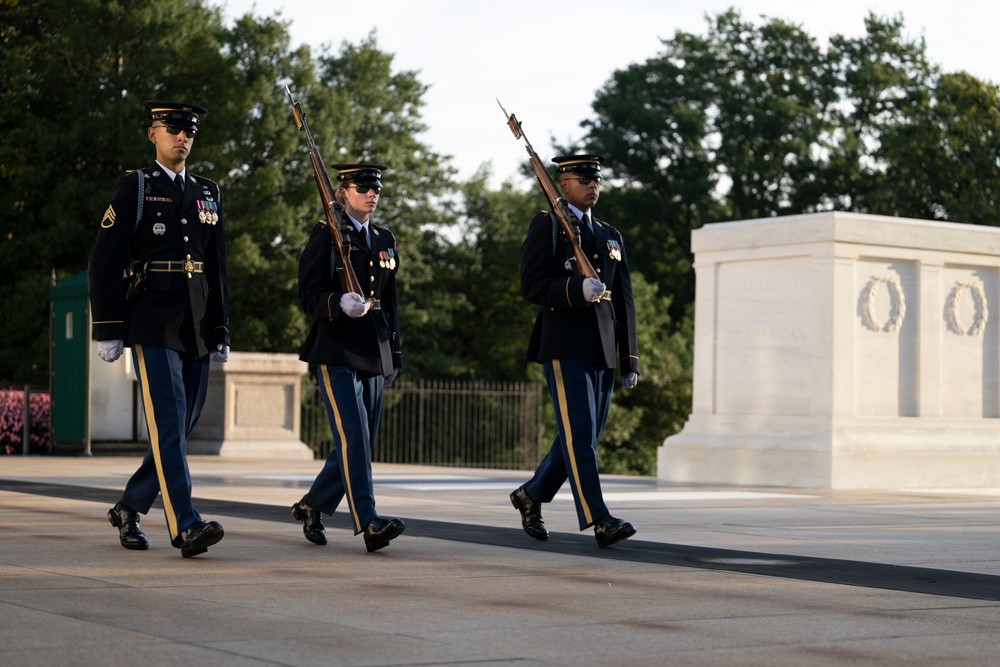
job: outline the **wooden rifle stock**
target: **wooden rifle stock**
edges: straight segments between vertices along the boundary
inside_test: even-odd
[[[305,132],[310,160],[323,205],[328,226],[333,242],[334,249],[338,256],[338,263],[341,268],[341,281],[344,292],[354,292],[365,298],[363,289],[350,262],[349,251],[345,246],[340,227],[346,216],[342,207],[335,199],[334,192],[325,167],[305,118],[300,103],[295,102],[287,85],[286,92],[292,107],[293,118],[298,129]]]
[[[573,228],[572,215],[565,202],[559,195],[556,185],[548,171],[524,134],[520,123],[513,114],[508,114],[502,104],[497,100],[507,119],[508,126],[514,135],[515,139],[524,139],[531,166],[556,218],[559,226],[565,233],[570,240],[575,261],[576,270],[579,275],[600,280],[596,271],[582,249],[578,235]]]

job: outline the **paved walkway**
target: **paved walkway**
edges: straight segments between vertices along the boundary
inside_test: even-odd
[[[236,461],[191,457],[196,503],[204,517],[223,523],[227,537],[203,556],[185,560],[168,543],[162,512],[157,506],[142,522],[152,546],[145,553],[123,550],[105,516],[138,462],[138,458],[2,457],[0,461],[0,665],[74,665],[491,665],[811,665],[1000,665],[1000,493],[870,492],[677,486],[642,478],[605,477],[605,493],[612,512],[635,523],[638,535],[609,549],[597,549],[591,531],[578,533],[572,501],[565,492],[543,511],[553,538],[542,543],[525,536],[506,495],[527,477],[525,473],[376,465],[376,499],[381,514],[403,516],[408,530],[386,549],[370,555],[341,516],[327,523],[330,542],[324,548],[307,543],[289,512],[320,468],[320,462]]]

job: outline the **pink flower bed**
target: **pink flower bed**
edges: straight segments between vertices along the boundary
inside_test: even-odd
[[[23,450],[24,406],[24,390],[0,390],[0,454],[21,454]],[[49,453],[51,447],[50,434],[50,395],[46,392],[31,392],[29,402],[30,422],[29,451],[33,454],[42,454]]]

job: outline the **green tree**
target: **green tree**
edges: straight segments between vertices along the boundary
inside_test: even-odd
[[[816,148],[829,127],[823,112],[835,95],[825,84],[823,55],[816,41],[796,26],[774,19],[758,25],[744,21],[734,9],[712,19],[705,37],[682,32],[665,42],[663,54],[615,73],[595,97],[593,118],[585,122],[585,146],[608,156],[608,171],[620,189],[608,195],[607,207],[621,223],[637,267],[657,281],[662,291],[676,296],[671,313],[678,323],[693,295],[689,240],[691,230],[720,219],[747,218],[799,212],[810,204],[804,196],[820,165]]]
[[[397,238],[400,252],[398,281],[404,377],[434,377],[440,362],[442,341],[447,339],[454,311],[462,307],[462,300],[449,292],[436,277],[432,258],[442,250],[441,229],[452,222],[445,214],[439,200],[454,189],[454,170],[446,164],[446,158],[434,152],[416,137],[427,128],[420,117],[426,86],[419,82],[415,71],[392,72],[392,55],[378,50],[374,33],[358,45],[343,44],[339,53],[320,58],[319,87],[313,97],[324,96],[322,123],[313,126],[326,128],[323,153],[327,163],[375,160],[390,166],[384,177],[385,185],[374,220],[389,227]]]
[[[1000,99],[996,86],[984,83],[965,73],[942,74],[936,82],[931,96],[905,108],[901,120],[884,131],[878,155],[885,168],[877,174],[884,187],[870,195],[871,213],[992,225],[1000,224],[997,215],[1000,193]]]
[[[152,3],[51,0],[26,0],[2,3],[0,69],[6,79],[0,95],[0,262],[5,289],[0,294],[0,317],[5,322],[0,348],[0,377],[8,381],[45,385],[47,374],[48,287],[53,269],[60,280],[85,268],[98,221],[117,172],[148,163],[151,153],[144,133],[146,113],[141,100],[171,94],[200,103],[212,98],[219,72],[224,70],[218,32],[219,14],[197,2],[174,0]]]
[[[627,390],[616,386],[607,426],[599,448],[600,469],[608,473],[655,475],[657,449],[666,437],[680,430],[690,412],[693,357],[692,340],[694,336],[690,311],[681,323],[672,322],[669,314],[670,296],[659,295],[659,286],[646,280],[641,273],[632,272],[636,308],[637,334],[642,372],[637,387]]]
[[[308,327],[297,300],[297,260],[311,227],[308,213],[319,201],[307,160],[302,165],[302,139],[297,134],[285,92],[278,82],[314,82],[317,68],[307,47],[290,52],[286,25],[276,20],[248,15],[237,19],[231,29],[220,31],[226,73],[206,121],[210,133],[194,155],[199,165],[213,169],[223,186],[227,218],[231,334],[235,351],[292,351],[301,342]]]
[[[905,119],[909,111],[930,104],[936,70],[926,58],[926,47],[923,41],[908,41],[903,35],[902,18],[880,18],[870,13],[865,22],[866,34],[850,38],[838,35],[831,36],[827,59],[826,85],[838,90],[838,102],[827,109],[832,126],[831,134],[822,147],[828,157],[814,189],[818,207],[862,212],[887,213],[891,207],[885,204],[884,191],[900,180],[890,164],[897,160],[888,160],[882,153],[887,132],[913,123]]]
[[[534,323],[536,310],[521,297],[519,272],[520,250],[529,223],[545,198],[536,190],[517,190],[510,181],[494,191],[487,187],[489,172],[484,169],[460,187],[461,205],[457,213],[459,238],[446,247],[436,259],[435,273],[447,288],[450,297],[462,305],[451,324],[448,354],[453,356],[452,375],[472,379],[497,380],[524,380],[532,378],[526,358],[527,341]]]
[[[0,90],[0,254],[5,288],[0,299],[5,334],[0,340],[0,381],[44,385],[47,377],[48,290],[53,269],[59,281],[86,268],[96,229],[114,179],[121,170],[147,165],[153,156],[144,131],[148,123],[143,99],[184,99],[209,108],[191,158],[191,170],[220,182],[224,193],[230,261],[231,326],[234,349],[248,351],[294,351],[308,326],[296,302],[297,259],[310,229],[322,210],[303,141],[294,125],[281,82],[288,82],[305,108],[327,163],[372,158],[392,166],[376,221],[392,226],[403,248],[401,283],[404,294],[439,297],[441,312],[451,307],[422,258],[437,241],[433,230],[441,217],[432,202],[453,186],[445,160],[418,141],[424,87],[413,72],[392,72],[392,55],[379,51],[374,34],[358,45],[343,44],[339,52],[315,58],[307,47],[290,51],[286,24],[276,19],[244,16],[227,29],[218,11],[197,0],[163,0],[153,4],[117,1],[28,0],[2,3],[0,70],[11,84]],[[404,332],[424,317],[419,300],[404,298]],[[436,344],[416,339],[415,355]]]

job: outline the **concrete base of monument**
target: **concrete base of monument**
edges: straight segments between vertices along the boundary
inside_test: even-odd
[[[658,451],[657,478],[669,482],[840,489],[975,489],[1000,487],[1000,425],[977,420],[893,418],[854,419],[834,424],[805,418],[771,419],[731,416],[700,419],[693,414],[681,432],[666,439]]]
[[[300,435],[301,379],[308,366],[292,354],[233,352],[226,364],[213,364],[209,380],[208,396],[201,418],[192,433],[188,448],[190,454],[208,454],[231,458],[267,458],[300,460],[313,459],[313,451],[302,442]]]
[[[223,458],[245,458],[249,459],[268,458],[287,460],[311,460],[315,458],[313,450],[302,442],[284,441],[224,441],[194,440],[188,442],[187,452],[191,455],[216,455]]]

